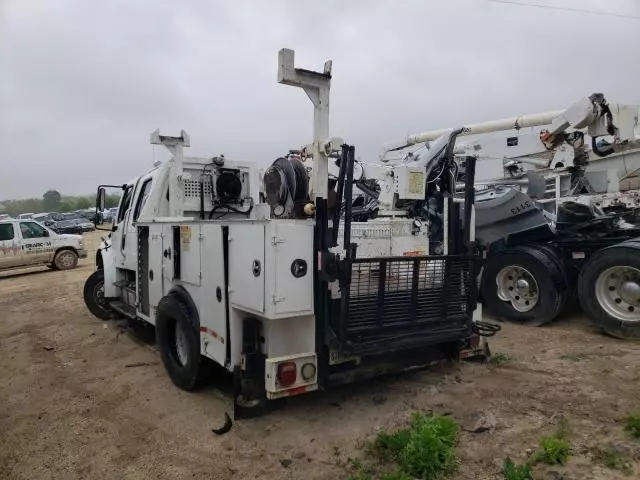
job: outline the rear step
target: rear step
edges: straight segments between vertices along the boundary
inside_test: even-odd
[[[119,313],[125,317],[132,319],[134,319],[137,317],[136,313],[136,309],[135,307],[118,300],[116,300],[109,303],[110,308],[116,312]]]

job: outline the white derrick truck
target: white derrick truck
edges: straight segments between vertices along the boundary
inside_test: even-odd
[[[637,130],[640,113],[637,105],[610,104],[602,93],[595,93],[580,99],[564,110],[532,114],[468,125],[462,128],[454,148],[462,174],[469,154],[477,158],[476,194],[474,216],[476,242],[486,254],[481,279],[481,295],[484,306],[496,317],[530,325],[540,325],[554,320],[580,303],[585,314],[607,334],[621,338],[640,338],[640,191],[634,190],[640,170],[640,136]],[[362,164],[359,182],[366,185],[371,193],[362,193],[358,203],[368,207],[357,213],[363,230],[370,224],[401,215],[428,224],[429,249],[438,253],[444,241],[441,200],[430,190],[431,180],[426,181],[427,190],[410,197],[401,187],[409,175],[421,175],[432,156],[442,148],[442,135],[450,129],[413,133],[399,143],[388,147],[382,155],[382,165]]]
[[[66,270],[76,268],[79,258],[86,258],[87,254],[81,235],[63,234],[58,234],[38,222],[28,219],[23,220],[15,219],[0,220],[0,271],[12,269],[45,265],[58,270]]]
[[[488,347],[481,336],[491,335],[477,318],[480,312],[475,281],[479,258],[473,246],[473,225],[469,216],[462,225],[452,207],[450,247],[447,255],[382,256],[358,258],[357,245],[350,242],[350,215],[340,228],[340,205],[350,212],[352,195],[354,148],[328,135],[331,62],[326,63],[323,73],[294,68],[294,52],[285,48],[279,52],[278,82],[303,88],[314,105],[314,140],[308,149],[313,159],[312,178],[301,162],[280,158],[264,173],[252,164],[220,157],[196,158],[182,155],[191,140],[183,130],[178,138],[152,133],[151,142],[169,148],[173,158],[122,186],[123,194],[112,229],[96,254],[96,271],[85,281],[84,296],[89,311],[104,320],[119,315],[155,326],[157,344],[166,370],[175,385],[186,390],[194,390],[202,376],[202,357],[209,358],[235,375],[234,412],[237,417],[251,408],[264,406],[273,400],[427,363],[445,356],[459,358],[488,355]],[[328,159],[341,151],[341,167],[336,191],[328,188]],[[104,210],[105,185],[98,188],[97,210]],[[455,184],[449,175],[442,175],[442,187],[454,192]],[[437,160],[444,166],[453,163],[452,153]],[[471,212],[473,199],[472,185],[465,199]],[[338,229],[345,235],[339,247]]]

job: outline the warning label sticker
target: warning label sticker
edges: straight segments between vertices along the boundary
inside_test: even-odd
[[[191,240],[191,227],[187,225],[182,225],[180,228],[182,244],[182,250],[186,252],[187,251],[189,251]]]
[[[409,184],[408,189],[409,189],[409,193],[414,194],[419,194],[423,193],[424,189],[424,176],[423,172],[409,172],[408,175]]]

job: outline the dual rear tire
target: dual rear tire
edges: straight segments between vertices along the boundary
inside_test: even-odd
[[[600,250],[591,256],[581,270],[578,282],[578,292],[580,303],[585,314],[606,333],[616,338],[629,339],[640,339],[640,240],[631,240]]]
[[[568,274],[562,260],[556,251],[545,246],[519,246],[502,251],[490,258],[485,267],[481,285],[482,299],[488,310],[499,319],[534,326],[542,325],[551,321],[559,315],[570,299]]]
[[[606,333],[617,338],[640,339],[640,240],[633,239],[598,251],[590,256],[578,273],[572,262],[562,256],[557,250],[545,245],[531,245],[515,247],[502,251],[490,258],[485,267],[481,287],[483,301],[487,309],[499,319],[535,326],[540,326],[553,320],[578,301],[585,315]]]

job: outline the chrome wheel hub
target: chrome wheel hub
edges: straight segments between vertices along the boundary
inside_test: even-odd
[[[521,312],[528,312],[536,306],[539,298],[539,290],[536,280],[530,272],[521,266],[513,265],[502,268],[498,273],[496,277],[497,291],[497,295],[500,300],[510,303],[515,310]]]
[[[595,290],[596,298],[599,304],[606,313],[618,320],[630,322],[640,322],[640,270],[632,267],[624,266],[614,266],[603,271],[598,277],[596,281]]]

